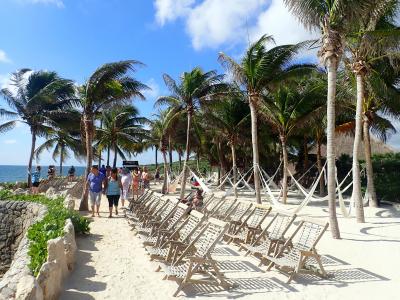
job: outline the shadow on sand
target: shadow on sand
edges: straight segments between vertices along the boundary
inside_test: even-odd
[[[81,236],[77,239],[78,249],[76,257],[75,269],[69,276],[64,285],[64,291],[60,294],[60,299],[79,299],[83,300],[90,299],[96,299],[86,292],[95,292],[102,291],[106,289],[107,284],[103,282],[97,282],[90,279],[96,275],[96,271],[93,267],[88,265],[92,260],[92,255],[90,252],[98,250],[94,244],[102,239],[102,236],[97,234],[92,234],[85,236]]]

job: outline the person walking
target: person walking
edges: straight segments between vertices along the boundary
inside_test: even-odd
[[[147,167],[144,167],[143,170],[142,175],[143,191],[144,193],[144,189],[149,189],[150,187],[150,178]]]
[[[124,207],[125,200],[128,201],[129,195],[130,189],[131,191],[132,180],[132,176],[129,170],[130,169],[124,168],[122,170],[121,182],[122,184],[121,199],[122,207]]]
[[[34,172],[31,173],[31,181],[32,185],[31,190],[32,194],[38,194],[39,190],[40,181],[41,171],[41,167],[39,166],[37,166]]]
[[[132,180],[133,196],[133,200],[136,194],[138,198],[138,196],[140,176],[137,169],[134,169],[133,171]]]
[[[160,179],[160,172],[158,167],[157,166],[155,173],[155,177],[154,177],[157,184],[159,183]]]
[[[123,193],[123,185],[122,185],[120,176],[118,174],[118,170],[117,168],[113,168],[109,177],[108,176],[107,185],[107,190],[106,194],[108,199],[109,207],[109,218],[113,217],[112,216],[113,206],[115,209],[115,214],[118,215],[118,202],[121,194],[121,190]]]
[[[68,171],[68,181],[71,182],[75,179],[75,170],[74,166],[71,166]]]
[[[87,179],[86,184],[89,188],[89,198],[92,211],[92,217],[96,216],[95,215],[95,208],[96,210],[97,215],[99,218],[99,211],[101,200],[101,196],[102,192],[105,193],[107,185],[107,178],[101,173],[100,173],[97,165],[93,165],[91,169],[91,171],[88,175]]]

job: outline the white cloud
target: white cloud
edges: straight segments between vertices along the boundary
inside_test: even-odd
[[[65,6],[63,0],[16,0],[19,2],[23,4],[38,4],[53,5],[57,6],[59,8],[64,8]]]
[[[9,140],[5,140],[4,143],[5,144],[15,144],[18,142],[14,139],[7,139]]]
[[[0,89],[1,89],[9,87],[10,83],[10,75],[8,74],[0,74]]]
[[[147,99],[152,100],[156,100],[160,95],[160,88],[156,81],[155,82],[154,78],[150,78],[145,84],[152,90],[146,90],[144,93],[144,95]]]
[[[169,21],[173,21],[180,17],[184,16],[190,11],[190,7],[195,3],[195,0],[154,0],[154,6],[156,10],[156,19],[159,24],[162,25]]]
[[[5,51],[0,49],[0,63],[11,63],[11,61],[8,57]]]
[[[232,0],[228,1],[214,0],[204,0],[198,1],[182,0],[178,1],[166,0],[155,0],[156,15],[156,19],[161,26],[168,22],[172,22],[181,17],[185,22],[186,30],[191,38],[192,44],[195,49],[210,48],[215,48],[223,46],[230,46],[241,43],[246,44],[255,40],[263,34],[273,35],[278,44],[283,44],[294,43],[318,37],[316,33],[309,33],[295,18],[284,5],[282,0]],[[174,6],[179,8],[174,10]]]

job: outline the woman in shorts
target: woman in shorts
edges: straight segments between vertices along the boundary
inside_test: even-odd
[[[140,173],[139,175],[138,170],[134,169],[133,174],[132,182],[133,194],[133,198],[134,198],[136,194],[138,198],[139,192],[138,194],[139,189]]]
[[[37,166],[35,171],[31,173],[32,190],[32,194],[38,194],[39,190],[40,180],[41,172],[40,174],[41,168],[40,166]]]
[[[118,175],[118,170],[117,168],[113,168],[109,177],[108,176],[107,186],[107,190],[106,194],[108,199],[109,205],[109,218],[113,217],[112,216],[113,205],[115,209],[115,214],[118,215],[118,202],[120,197],[120,193],[123,189],[123,188],[120,177]]]
[[[123,189],[121,192],[121,197],[122,207],[124,207],[125,200],[128,201],[129,196],[130,188],[132,184],[132,176],[128,168],[123,168],[122,171],[121,181]]]

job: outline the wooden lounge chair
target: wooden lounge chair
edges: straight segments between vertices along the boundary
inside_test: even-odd
[[[223,220],[229,213],[236,203],[236,199],[231,198],[225,199],[227,198],[221,198],[224,200],[221,200],[219,204],[212,210],[210,210],[210,213],[206,216],[211,217]]]
[[[135,214],[135,212],[145,205],[146,202],[152,197],[153,193],[153,191],[149,190],[148,191],[139,197],[138,198],[137,200],[130,200],[128,206],[124,208],[123,208],[125,216]]]
[[[228,224],[222,221],[212,218],[211,218],[203,229],[199,233],[182,253],[171,263],[161,263],[159,269],[163,270],[166,274],[164,279],[174,279],[180,282],[179,286],[173,295],[175,297],[186,285],[193,284],[205,284],[222,286],[225,288],[233,287],[225,279],[223,275],[220,271],[215,261],[211,257],[210,253],[214,250],[215,246],[222,238],[228,227]],[[198,274],[202,276],[201,278],[192,278]]]
[[[168,199],[166,198],[155,197],[155,198],[152,203],[149,204],[146,208],[141,211],[137,213],[137,217],[135,218],[128,218],[128,221],[131,226],[138,228],[146,226],[147,222],[156,219],[159,214],[161,214],[163,208],[167,205]]]
[[[179,201],[175,199],[167,199],[165,205],[160,208],[160,213],[156,215],[146,222],[140,227],[137,228],[137,233],[143,235],[148,236],[152,231],[157,229],[162,223],[168,219],[170,215],[174,212],[179,203]]]
[[[228,234],[232,234],[236,233],[238,229],[243,223],[246,217],[252,206],[252,203],[248,201],[236,201],[235,204],[229,212],[229,213],[224,216],[223,220],[229,223],[228,231],[227,232]]]
[[[195,232],[201,225],[204,219],[204,215],[196,211],[191,211],[190,215],[185,220],[171,235],[169,232],[160,232],[158,239],[154,247],[150,246],[144,247],[150,255],[150,259],[164,260],[169,261],[176,257],[186,248],[190,241],[193,237]]]
[[[282,212],[277,212],[267,226],[251,244],[246,243],[242,243],[242,244],[239,250],[243,249],[247,250],[245,256],[251,254],[260,260],[259,266],[263,264],[268,264],[271,262],[266,258],[269,256],[275,256],[279,252],[281,248],[285,243],[285,235],[287,231],[296,218],[296,214],[289,214]]]
[[[231,233],[228,232],[225,236],[228,240],[228,243],[234,242],[239,245],[242,243],[249,244],[253,243],[257,237],[262,231],[261,225],[264,221],[271,211],[271,207],[259,204],[255,204],[252,209],[249,215],[245,219],[239,226],[236,230]]]
[[[173,212],[164,222],[162,222],[158,228],[153,228],[153,229],[149,236],[140,236],[143,240],[143,245],[146,246],[154,245],[158,240],[160,235],[167,235],[167,234],[171,235],[173,232],[179,225],[187,216],[187,214],[189,207],[183,203],[179,203],[175,210]]]
[[[274,266],[281,271],[289,276],[287,283],[291,282],[295,275],[302,273],[314,273],[320,276],[326,276],[326,273],[323,267],[320,257],[315,247],[328,227],[328,222],[324,223],[308,219],[303,219],[300,223],[295,231],[287,241],[279,252],[275,257],[269,256],[267,257],[271,262],[268,268],[269,271]],[[319,271],[316,271],[314,266],[309,265],[310,259],[316,261],[320,269]]]
[[[200,212],[207,216],[211,214],[220,204],[223,200],[222,198],[212,197],[212,198],[205,202],[204,203],[203,207],[200,208]]]

